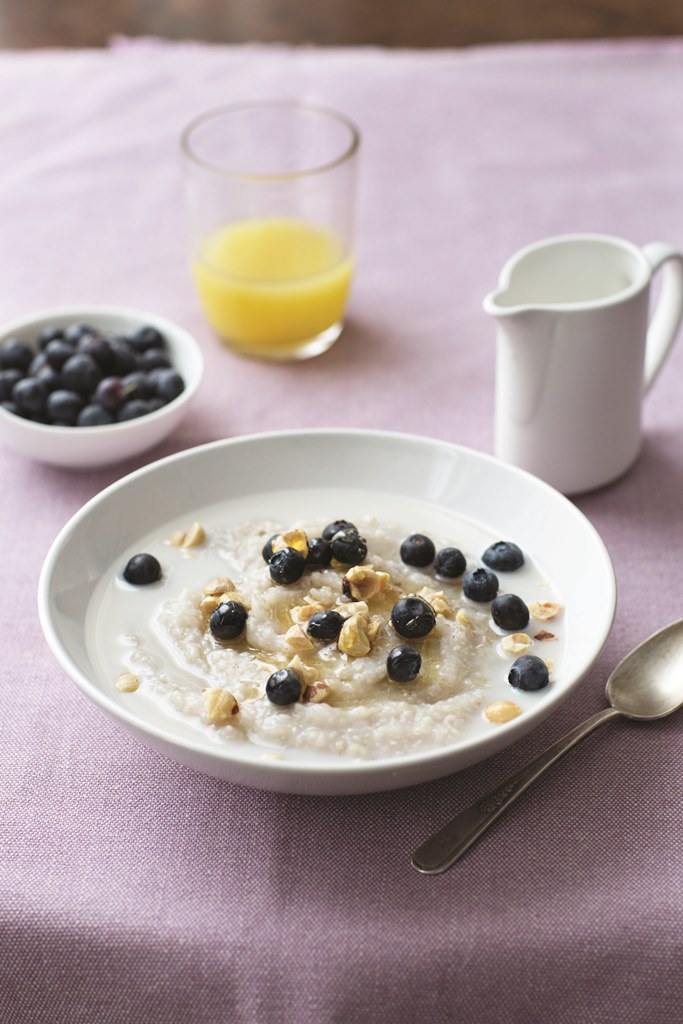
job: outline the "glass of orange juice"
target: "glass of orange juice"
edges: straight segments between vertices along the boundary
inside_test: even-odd
[[[348,118],[331,110],[297,101],[242,103],[205,112],[189,124],[182,136],[190,217],[192,273],[199,299],[210,325],[227,346],[240,353],[272,360],[306,359],[326,351],[340,335],[354,268],[354,219],[359,132]]]

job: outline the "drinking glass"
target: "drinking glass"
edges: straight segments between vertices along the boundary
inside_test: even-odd
[[[243,354],[274,360],[306,359],[328,350],[340,335],[354,268],[354,224],[359,132],[349,119],[334,111],[299,101],[241,103],[208,111],[191,122],[182,134],[191,235],[191,268],[197,292],[209,324],[228,347]]]

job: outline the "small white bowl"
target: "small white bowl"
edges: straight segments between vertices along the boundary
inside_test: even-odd
[[[51,326],[61,327],[74,323],[85,323],[108,332],[126,334],[144,325],[156,327],[165,338],[173,367],[183,378],[186,387],[178,397],[160,409],[139,418],[109,425],[90,427],[63,427],[36,423],[13,414],[0,407],[0,442],[22,455],[40,461],[64,467],[81,468],[99,467],[124,460],[155,446],[176,428],[185,414],[202,378],[203,361],[199,346],[191,334],[173,322],[146,311],[116,306],[79,306],[49,310],[33,317],[18,319],[0,328],[0,346],[10,338],[18,338],[38,351],[37,338],[42,329]]]

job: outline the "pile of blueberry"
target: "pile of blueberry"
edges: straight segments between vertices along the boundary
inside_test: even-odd
[[[108,425],[141,417],[159,409],[180,395],[185,387],[182,377],[172,366],[163,335],[154,327],[142,326],[130,335],[109,335],[89,325],[76,323],[65,327],[49,327],[40,331],[35,348],[20,339],[7,339],[0,350],[0,403],[6,411],[35,422],[63,427]]]

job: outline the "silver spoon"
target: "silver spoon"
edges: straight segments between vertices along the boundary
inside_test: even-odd
[[[659,631],[640,644],[618,664],[607,681],[606,696],[611,706],[595,714],[555,743],[523,769],[457,816],[448,824],[418,847],[412,857],[412,864],[420,873],[439,874],[451,867],[534,780],[581,740],[606,721],[622,715],[634,721],[653,721],[667,716],[683,705],[683,620],[679,620]]]

